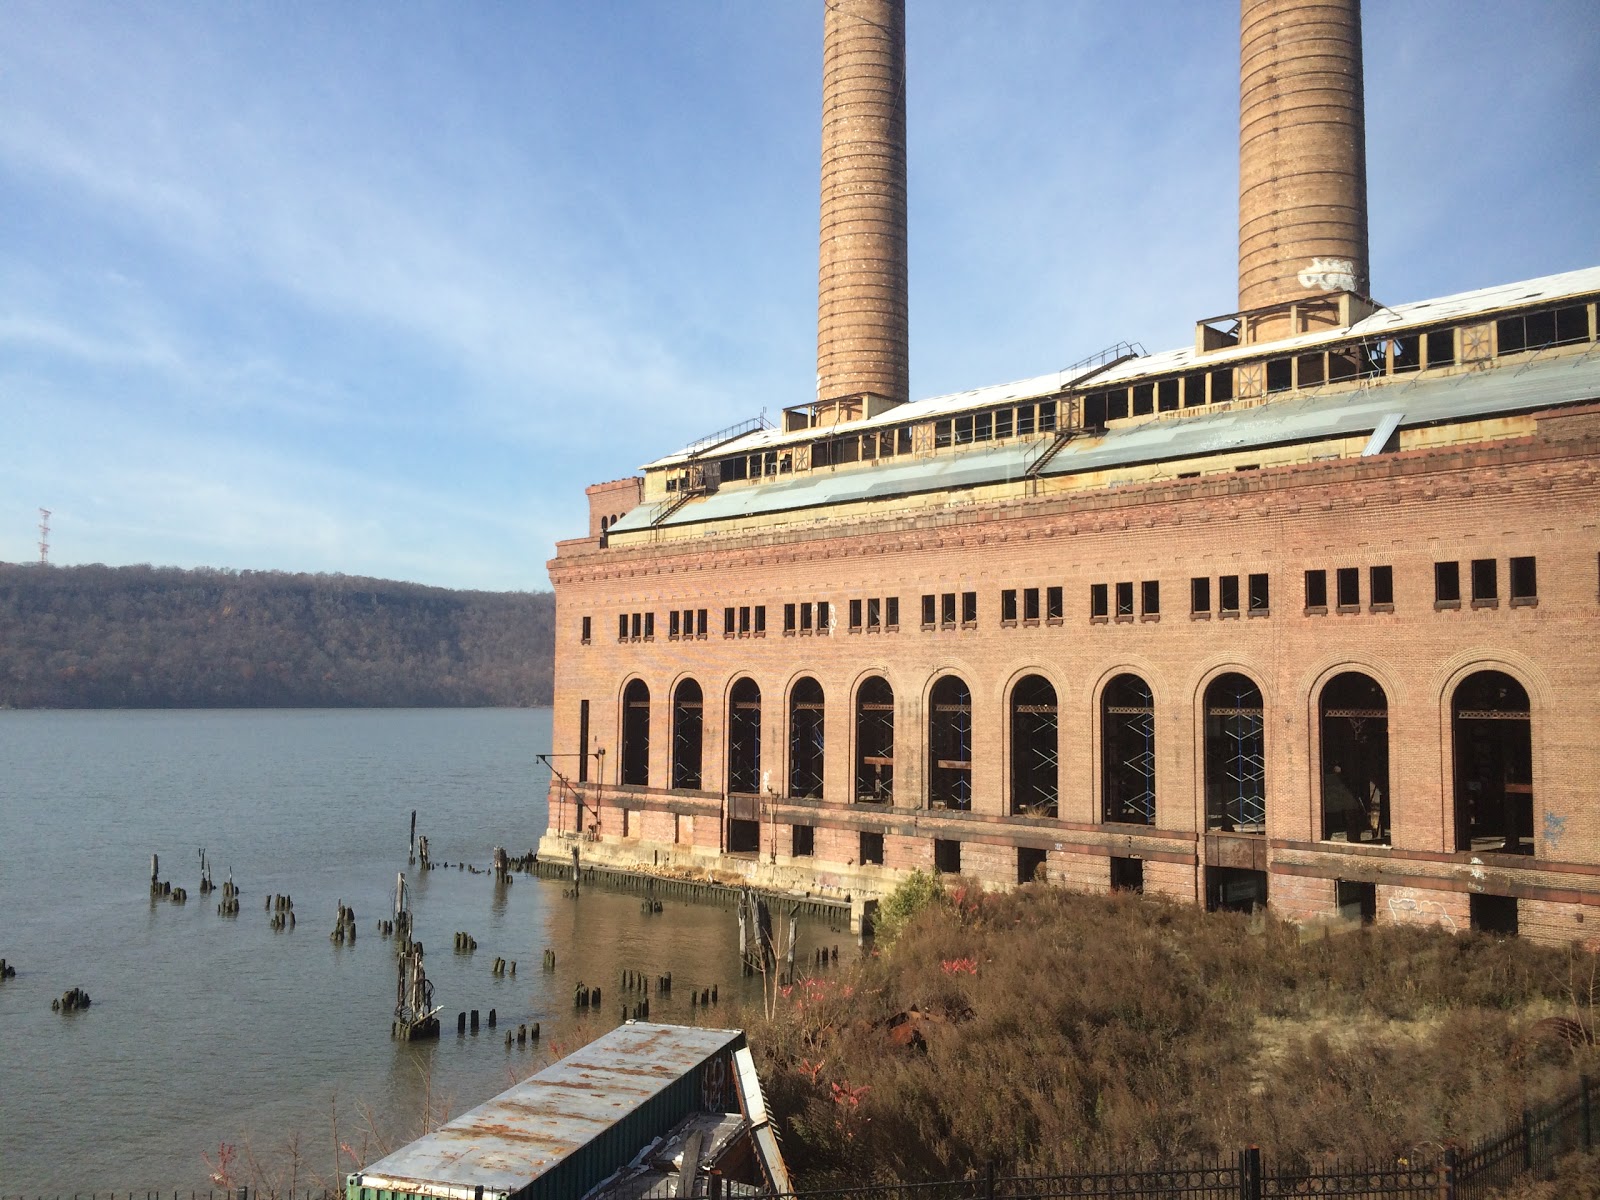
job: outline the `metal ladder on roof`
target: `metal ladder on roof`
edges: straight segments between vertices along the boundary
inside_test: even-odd
[[[1078,386],[1095,376],[1124,362],[1144,355],[1143,347],[1139,343],[1121,342],[1070,366],[1062,372],[1063,376],[1071,375],[1071,379],[1064,379],[1060,386],[1061,391]],[[1037,479],[1048,464],[1077,436],[1084,432],[1079,416],[1079,406],[1077,400],[1063,397],[1061,404],[1067,411],[1065,417],[1058,416],[1056,436],[1026,467],[1024,477],[1031,480]]]

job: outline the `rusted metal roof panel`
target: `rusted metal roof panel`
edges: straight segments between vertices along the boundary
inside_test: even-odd
[[[745,1044],[742,1031],[629,1022],[494,1098],[348,1178],[347,1200],[394,1200],[398,1197],[434,1197],[456,1200],[529,1200],[580,1195],[629,1162],[650,1139],[663,1135],[692,1111],[721,1110],[732,1101],[732,1053]]]

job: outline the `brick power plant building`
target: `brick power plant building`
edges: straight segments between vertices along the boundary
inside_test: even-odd
[[[1346,917],[1508,930],[1551,941],[1600,936],[1600,421],[1599,267],[1391,307],[1369,285],[1360,19],[1357,0],[1243,0],[1238,311],[1197,322],[1193,344],[1151,355],[1120,347],[1043,377],[925,400],[908,397],[903,0],[830,0],[826,14],[817,400],[708,438],[645,465],[642,476],[591,486],[588,536],[562,542],[549,566],[557,597],[555,753],[546,856],[620,866],[716,869],[765,886],[850,898],[858,917],[912,869],[957,873],[997,887],[1038,879],[1089,891],[1129,887],[1221,908],[1263,905],[1290,919]]]

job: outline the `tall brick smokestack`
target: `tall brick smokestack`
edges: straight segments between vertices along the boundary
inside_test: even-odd
[[[1337,291],[1370,294],[1360,0],[1242,0],[1240,95],[1239,309],[1245,311]]]
[[[909,399],[905,29],[904,0],[825,0],[818,339],[818,401],[823,403],[869,394],[894,403]],[[861,415],[854,404],[833,405],[832,421]]]

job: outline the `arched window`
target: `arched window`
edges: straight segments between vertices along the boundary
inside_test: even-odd
[[[1108,683],[1102,694],[1102,735],[1103,821],[1150,825],[1155,823],[1155,772],[1153,696],[1148,684],[1136,674],[1120,674]]]
[[[761,698],[759,688],[752,679],[742,678],[735,683],[731,692],[728,725],[728,792],[759,795],[761,787]]]
[[[673,737],[672,789],[699,790],[702,786],[703,715],[703,694],[700,685],[694,679],[683,679],[674,691],[672,717]]]
[[[864,803],[893,803],[895,718],[893,690],[881,676],[873,676],[863,682],[857,692],[855,719],[856,749],[855,789],[857,801]]]
[[[1214,680],[1205,692],[1205,769],[1207,829],[1264,834],[1266,813],[1263,697],[1257,685],[1239,673],[1226,673]]]
[[[970,808],[972,792],[972,706],[970,688],[961,678],[952,675],[943,677],[935,684],[930,697],[929,728],[929,801],[931,806],[965,810]]]
[[[1334,677],[1323,689],[1320,702],[1323,839],[1390,844],[1389,752],[1386,693],[1369,675],[1346,671]]]
[[[1017,815],[1056,816],[1058,809],[1058,710],[1056,690],[1048,680],[1037,675],[1030,675],[1020,679],[1011,692],[1011,812]]]
[[[790,763],[788,795],[795,797],[821,798],[823,791],[824,753],[824,695],[822,687],[815,678],[805,677],[795,683],[790,696]]]
[[[1455,776],[1455,814],[1457,850],[1533,854],[1534,841],[1530,703],[1526,690],[1512,677],[1500,671],[1480,671],[1466,678],[1455,690],[1452,705]]]
[[[624,689],[621,758],[621,785],[648,786],[650,726],[650,698],[648,686],[641,679],[633,679]]]

